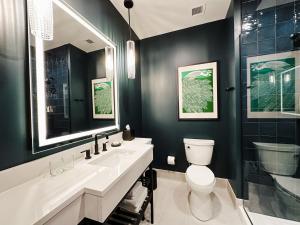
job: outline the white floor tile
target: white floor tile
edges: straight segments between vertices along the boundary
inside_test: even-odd
[[[183,179],[178,179],[178,173],[174,173],[174,179],[172,179],[172,172],[168,172],[167,177],[164,173],[162,176],[158,175],[158,187],[155,191],[154,196],[154,225],[242,225],[237,209],[235,208],[225,187],[216,187],[212,193],[213,201],[215,206],[214,211],[214,218],[206,222],[202,222],[193,217],[191,214],[188,203],[188,189],[186,183]],[[150,225],[150,209],[148,207],[145,217],[147,219],[140,224],[144,225]]]

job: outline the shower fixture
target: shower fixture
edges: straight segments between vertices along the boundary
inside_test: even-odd
[[[294,33],[290,35],[290,38],[293,42],[293,47],[295,50],[300,49],[300,33],[298,32],[296,33]]]

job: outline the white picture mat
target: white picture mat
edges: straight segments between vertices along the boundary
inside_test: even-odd
[[[210,63],[206,63],[195,65],[180,67],[178,69],[178,88],[179,108],[179,119],[217,119],[218,117],[218,98],[217,87],[218,83],[217,78],[218,71],[217,66],[217,62],[212,62]],[[182,95],[182,83],[181,74],[182,72],[196,70],[207,69],[212,67],[213,71],[213,106],[214,112],[192,113],[183,113],[182,110],[183,106]]]
[[[300,51],[292,51],[290,52],[278,53],[274,54],[259,56],[251,57],[247,58],[247,87],[251,87],[250,68],[250,64],[265,61],[278,60],[288,58],[295,58],[295,66],[300,65]],[[247,88],[247,118],[290,118],[294,117],[290,115],[285,113],[284,114],[279,111],[277,112],[251,112],[251,88]],[[300,90],[300,89],[299,85],[296,85],[295,90],[297,94]]]

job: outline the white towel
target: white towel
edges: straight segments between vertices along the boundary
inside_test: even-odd
[[[133,200],[125,199],[123,201],[120,205],[120,207],[125,209],[129,211],[136,212],[136,213],[139,212],[147,196],[148,190],[147,188],[143,187],[142,186],[142,191],[140,195],[136,197],[137,198]]]
[[[132,199],[136,197],[138,192],[138,194],[139,194],[143,186],[142,187],[142,182],[138,181],[134,186],[129,192],[126,196],[127,199]]]
[[[131,206],[135,208],[136,208],[138,204],[139,205],[140,202],[143,197],[145,198],[145,192],[147,196],[147,188],[143,187],[142,187],[138,190],[141,190],[136,192],[136,196],[135,197],[131,199],[126,199],[126,198],[122,201],[126,204]]]
[[[134,196],[133,194],[131,198],[130,198],[126,196],[124,200],[125,202],[129,202],[129,204],[134,205],[136,205],[139,200],[139,197],[143,194],[144,188],[142,185],[141,187],[140,187],[135,191]]]

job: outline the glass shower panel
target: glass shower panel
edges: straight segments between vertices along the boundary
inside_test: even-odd
[[[300,118],[300,66],[298,66],[291,69],[284,71],[280,74],[280,79],[281,99],[281,113],[288,115],[296,116]]]
[[[241,4],[242,29],[241,40],[242,120],[242,142],[244,166],[244,197],[248,200],[244,200],[244,206],[249,215],[256,214],[265,215],[300,222],[300,172],[299,165],[300,143],[299,135],[300,127],[300,42],[295,37],[300,36],[300,1],[288,0],[259,0],[243,0]]]

